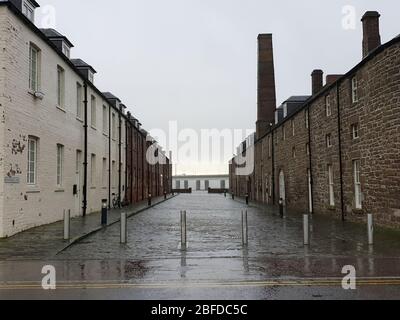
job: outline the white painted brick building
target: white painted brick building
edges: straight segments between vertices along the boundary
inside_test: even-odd
[[[0,131],[0,238],[11,236],[29,228],[54,222],[63,219],[63,209],[71,210],[72,216],[81,215],[83,204],[84,164],[84,84],[88,83],[87,92],[88,133],[87,168],[87,214],[101,209],[101,199],[108,199],[110,194],[118,194],[119,178],[118,170],[119,154],[118,125],[120,102],[116,100],[116,107],[72,64],[68,58],[55,48],[44,34],[19,12],[18,7],[3,0],[0,4]],[[121,199],[124,199],[125,179],[125,129],[121,129]],[[37,90],[32,90],[32,62],[34,58],[37,64]],[[36,2],[21,0],[23,6],[26,1],[34,10]],[[109,190],[109,172],[111,166],[111,190]],[[126,117],[123,113],[121,119],[123,128]],[[32,162],[28,174],[28,158]],[[110,142],[109,137],[110,131],[113,136]],[[108,149],[111,143],[111,155]],[[69,42],[65,38],[63,44]]]

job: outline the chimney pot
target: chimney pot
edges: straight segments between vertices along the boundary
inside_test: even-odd
[[[323,71],[319,69],[317,69],[313,71],[311,75],[312,79],[312,95],[314,95],[318,93],[323,87]]]
[[[379,22],[380,14],[376,11],[367,11],[364,15],[361,20],[363,24],[363,59],[367,56],[375,49],[381,45],[380,29]]]

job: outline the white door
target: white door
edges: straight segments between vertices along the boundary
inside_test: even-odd
[[[77,150],[76,155],[76,168],[75,183],[77,187],[76,191],[77,193],[75,196],[75,211],[77,215],[81,215],[82,213],[82,205],[83,207],[82,200],[82,171],[82,165],[83,167],[82,158],[82,152],[79,150]]]
[[[286,197],[285,188],[285,179],[283,171],[281,169],[279,177],[279,191],[280,199],[282,199],[284,204],[285,204]]]

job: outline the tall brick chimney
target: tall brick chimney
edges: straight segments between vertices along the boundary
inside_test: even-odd
[[[312,95],[314,95],[318,93],[323,87],[323,71],[318,69],[316,70],[314,70],[311,75],[312,79]]]
[[[260,34],[258,37],[258,110],[256,128],[256,135],[258,139],[265,134],[269,129],[270,123],[274,123],[274,113],[276,109],[276,91],[275,86],[274,63],[273,53],[272,34]]]
[[[379,22],[380,14],[375,11],[367,11],[362,18],[363,28],[363,57],[364,59],[368,54],[381,45],[381,42]]]

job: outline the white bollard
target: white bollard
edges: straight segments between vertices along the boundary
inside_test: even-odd
[[[126,244],[127,242],[127,214],[124,212],[121,213],[120,226],[120,240],[121,244]]]
[[[69,240],[70,238],[70,210],[64,210],[64,240]]]
[[[242,244],[245,246],[249,245],[248,244],[248,226],[247,209],[246,211],[242,211]]]
[[[187,229],[186,222],[187,224],[186,217],[186,211],[181,211],[181,247],[182,249],[186,249],[187,245]]]
[[[304,214],[303,217],[304,236],[304,244],[305,246],[309,245],[309,229],[310,231],[309,224],[309,216],[308,214]]]
[[[372,214],[368,214],[368,243],[369,245],[373,245],[374,243],[374,231],[373,220],[373,216]]]

